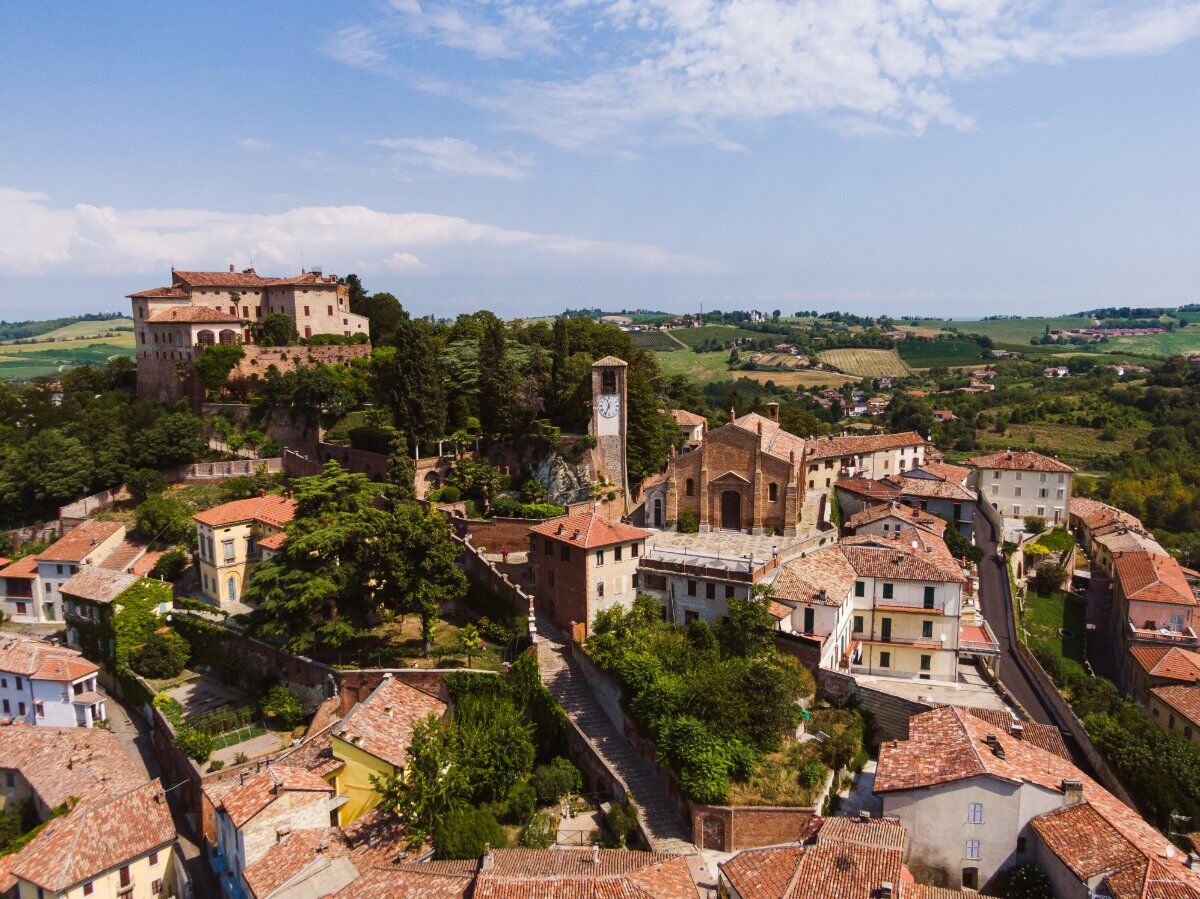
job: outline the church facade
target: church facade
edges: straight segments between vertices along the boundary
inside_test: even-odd
[[[804,440],[783,430],[778,423],[778,404],[769,404],[767,417],[753,412],[707,433],[699,447],[669,459],[666,472],[643,485],[646,524],[659,528],[677,526],[681,515],[693,514],[701,531],[732,530],[752,533],[794,535],[798,530],[803,494]]]

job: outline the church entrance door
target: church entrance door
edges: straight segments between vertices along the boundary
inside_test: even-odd
[[[741,530],[741,516],[740,512],[741,496],[739,492],[730,490],[721,493],[721,528],[729,530]]]

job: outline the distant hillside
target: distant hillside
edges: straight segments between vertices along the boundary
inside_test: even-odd
[[[123,313],[94,313],[84,315],[44,320],[34,320],[10,322],[0,320],[0,342],[10,341],[38,337],[53,331],[80,323],[94,322],[99,323],[120,320],[133,324]]]

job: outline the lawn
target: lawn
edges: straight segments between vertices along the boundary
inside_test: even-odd
[[[915,368],[947,367],[977,365],[989,358],[984,349],[973,340],[929,340],[913,339],[899,342],[897,348],[902,360]]]
[[[1067,529],[1062,527],[1056,527],[1040,536],[1036,542],[1044,546],[1053,553],[1060,554],[1075,545],[1075,539]]]
[[[821,351],[818,355],[820,361],[848,374],[860,377],[903,376],[911,373],[911,369],[900,357],[895,350],[852,348]]]
[[[659,353],[655,356],[662,370],[667,376],[683,375],[700,386],[711,381],[724,380],[733,377],[726,366],[730,353],[723,351],[699,353],[688,351]]]
[[[723,342],[730,342],[745,338],[756,340],[774,337],[782,339],[779,335],[775,335],[724,325],[705,325],[695,328],[676,329],[670,332],[671,336],[688,346],[693,348],[698,346],[706,340],[715,340]]]
[[[1059,591],[1050,596],[1041,596],[1031,592],[1027,595],[1024,612],[1024,625],[1028,633],[1028,643],[1031,648],[1040,646],[1059,656],[1062,660],[1065,673],[1085,674],[1084,666],[1086,631],[1086,599]]]

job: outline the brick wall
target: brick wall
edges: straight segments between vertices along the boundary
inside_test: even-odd
[[[445,675],[461,672],[469,676],[495,677],[495,672],[471,669],[383,669],[339,670],[335,673],[339,684],[340,715],[345,715],[359,702],[365,700],[382,681],[385,675],[390,674],[397,680],[445,701],[450,701],[444,682]]]
[[[331,459],[336,460],[350,472],[366,474],[370,479],[378,481],[385,479],[387,468],[387,456],[382,454],[343,445],[321,442],[317,443],[317,461],[323,464]]]
[[[487,553],[524,552],[529,550],[529,535],[531,527],[544,523],[544,519],[529,519],[497,517],[483,520],[459,518],[452,518],[451,523],[457,535],[465,539],[469,534],[472,545]]]
[[[302,367],[321,365],[348,364],[353,359],[370,357],[372,346],[368,343],[351,345],[267,347],[254,345],[242,346],[246,356],[234,367],[231,377],[256,375],[261,378],[265,377],[268,366],[274,365],[281,374]]]
[[[694,840],[700,848],[725,852],[801,841],[807,837],[817,816],[815,809],[787,807],[740,807],[691,805],[691,823]]]

